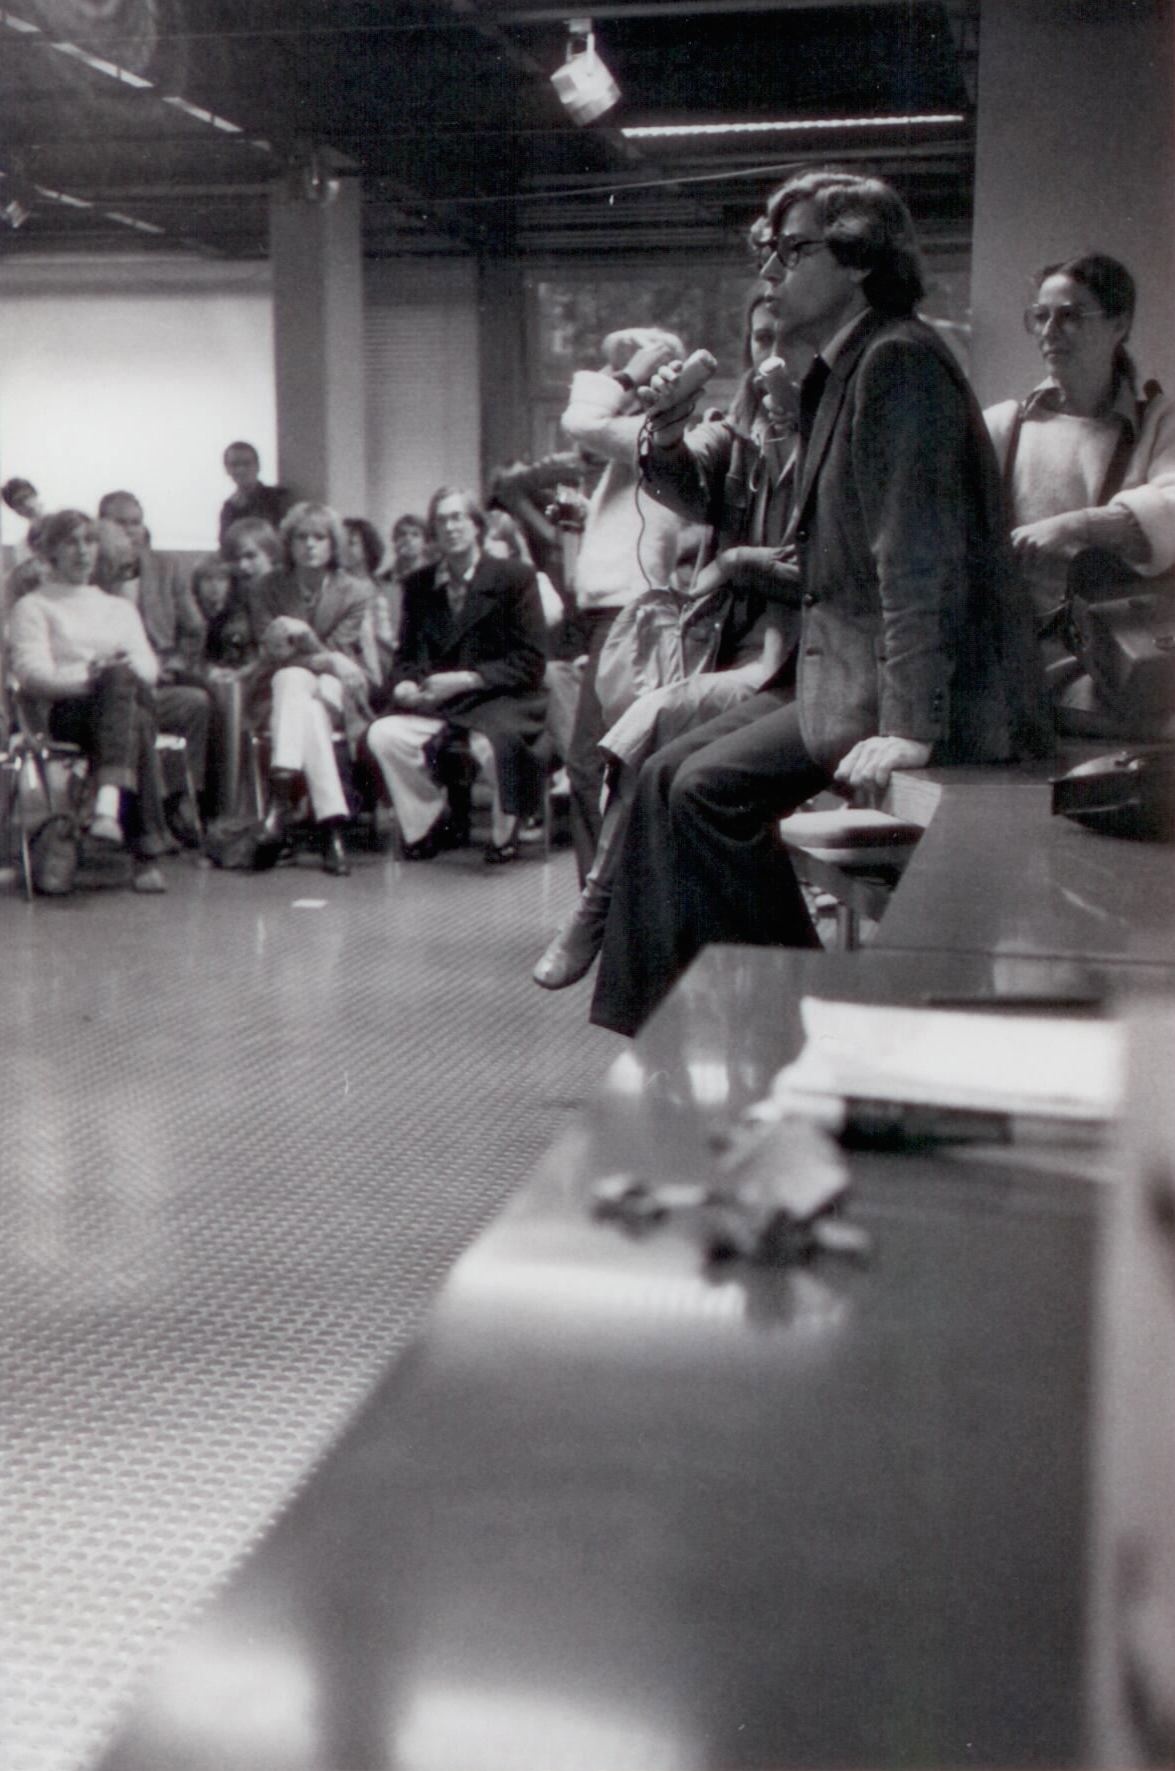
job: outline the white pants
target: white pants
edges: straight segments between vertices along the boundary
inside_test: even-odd
[[[398,713],[379,719],[368,730],[367,743],[383,774],[404,842],[412,845],[424,838],[444,812],[447,802],[444,788],[434,778],[427,758],[428,745],[446,729],[444,720],[412,713]],[[491,839],[497,846],[509,840],[514,833],[515,819],[501,811],[494,754],[489,738],[478,732],[469,730],[468,737],[473,758],[492,795]]]
[[[294,665],[277,671],[272,682],[273,703],[270,724],[271,748],[270,769],[299,772],[305,777],[315,821],[346,817],[348,810],[335,756],[334,732],[341,723],[344,691],[337,677],[318,674]]]

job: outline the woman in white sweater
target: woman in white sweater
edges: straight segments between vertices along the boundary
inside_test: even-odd
[[[1097,550],[1107,568],[1106,596],[1125,595],[1130,581],[1113,587],[1115,572],[1148,580],[1175,568],[1175,408],[1154,381],[1140,384],[1127,344],[1135,312],[1135,281],[1124,264],[1103,254],[1089,253],[1049,266],[1039,273],[1025,322],[1039,349],[1048,375],[1024,400],[1001,402],[984,412],[1009,494],[1013,542],[1024,582],[1033,600],[1059,728],[1072,735],[1115,735],[1115,718],[1097,705],[1090,680],[1066,648],[1062,617],[1072,559],[1087,550]]]
[[[89,758],[95,791],[88,832],[92,841],[131,846],[141,861],[151,862],[172,848],[166,834],[155,752],[156,731],[153,692],[159,668],[136,607],[92,584],[98,548],[96,525],[84,512],[66,509],[44,519],[38,546],[49,567],[49,578],[17,603],[11,618],[10,665],[22,696],[47,704],[46,724],[51,736],[78,744]],[[161,874],[152,865],[135,876],[137,890],[164,890]]]

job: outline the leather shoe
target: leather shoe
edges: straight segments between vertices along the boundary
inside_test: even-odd
[[[340,830],[336,827],[327,827],[324,833],[323,846],[323,868],[326,873],[334,877],[348,877],[351,871],[345,850]]]
[[[483,859],[486,864],[495,866],[506,865],[519,859],[521,847],[516,837],[500,845],[489,844],[484,851]]]
[[[581,980],[591,968],[603,945],[605,918],[600,914],[583,916],[578,909],[556,935],[537,963],[532,974],[534,982],[544,989],[555,990],[567,987]]]

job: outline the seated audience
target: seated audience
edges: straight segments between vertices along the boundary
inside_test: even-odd
[[[427,564],[430,556],[425,519],[406,512],[396,520],[391,530],[392,566],[376,576],[376,595],[373,602],[376,640],[381,666],[381,681],[392,673],[400,631],[402,608],[403,585],[407,576]]]
[[[243,724],[245,648],[239,631],[228,626],[235,583],[231,566],[221,553],[199,559],[192,571],[191,592],[207,626],[201,676],[212,701],[214,714],[209,741],[207,800],[210,816],[235,817],[241,812],[245,734]]]
[[[668,585],[675,560],[681,520],[664,507],[638,496],[637,445],[644,420],[636,393],[662,364],[681,357],[683,345],[675,335],[655,329],[635,328],[611,333],[603,342],[604,367],[576,372],[561,423],[567,435],[583,448],[605,459],[606,466],[590,498],[575,565],[574,592],[587,653],[566,761],[571,794],[571,828],[581,886],[586,879],[600,831],[603,769],[597,748],[605,722],[594,686],[600,651],[616,614],[649,587]]]
[[[365,518],[349,517],[343,519],[345,543],[344,567],[352,577],[366,585],[370,594],[367,623],[363,644],[365,667],[373,685],[379,686],[384,680],[386,671],[378,640],[379,620],[377,611],[382,589],[379,577],[384,557],[384,545],[376,527]]]
[[[99,505],[99,518],[121,527],[133,550],[133,567],[107,586],[111,593],[135,604],[160,665],[155,698],[159,732],[181,736],[185,740],[187,769],[198,797],[204,791],[211,702],[200,675],[206,627],[192,596],[187,569],[175,554],[153,550],[140,502],[132,493],[121,490],[104,494]],[[185,772],[179,759],[168,759],[165,765],[166,807],[169,827],[180,842],[192,848],[200,845],[199,816],[187,797]]]
[[[162,892],[165,883],[154,861],[174,847],[167,837],[155,753],[156,730],[152,689],[158,673],[157,661],[135,607],[109,595],[92,582],[99,547],[94,522],[81,511],[67,509],[44,518],[40,544],[50,572],[44,582],[23,597],[12,613],[10,635],[11,663],[21,694],[48,703],[47,726],[52,737],[78,744],[90,759],[94,792],[87,830],[91,841],[121,846],[128,840],[143,866],[134,877],[136,890]]]
[[[362,650],[371,592],[342,568],[346,542],[340,518],[326,506],[305,501],[293,505],[281,524],[282,569],[240,585],[250,641],[259,658],[250,686],[250,715],[256,727],[267,729],[270,740],[270,801],[265,820],[265,836],[275,852],[281,847],[304,780],[314,819],[321,831],[325,872],[344,877],[350,870],[341,837],[349,809],[334,747],[334,733],[344,731],[351,746],[357,742],[370,718],[370,685]]]
[[[208,643],[215,653],[217,662],[239,666],[256,659],[257,646],[248,616],[248,591],[278,567],[282,560],[282,544],[277,529],[262,518],[241,518],[229,527],[221,546],[221,553],[228,566],[232,580],[232,590]]]
[[[793,651],[798,620],[795,612],[764,596],[763,584],[785,584],[793,574],[776,559],[789,513],[796,445],[794,385],[778,372],[775,301],[760,289],[749,303],[745,341],[746,370],[730,412],[697,426],[672,449],[658,451],[650,464],[650,483],[681,515],[699,520],[683,536],[703,536],[689,593],[676,625],[667,629],[666,658],[642,656],[649,642],[640,610],[659,593],[652,592],[618,617],[600,658],[599,699],[611,724],[598,746],[607,769],[606,802],[595,856],[577,904],[535,966],[533,979],[545,989],[563,988],[585,976],[600,949],[629,812],[641,764],[671,739],[777,683]],[[642,655],[631,676],[641,692],[627,705],[617,699],[616,651],[620,642]],[[760,370],[774,361],[773,395],[761,381]]]
[[[597,1024],[634,1033],[701,947],[711,941],[811,946],[819,944],[792,867],[774,832],[775,820],[833,782],[847,793],[883,793],[892,771],[948,762],[1009,760],[1044,741],[1033,677],[1036,658],[1004,538],[998,475],[983,420],[952,353],[914,313],[923,286],[914,229],[901,198],[881,181],[835,171],[795,175],[773,194],[757,231],[764,279],[776,290],[781,352],[794,369],[797,351],[812,357],[800,390],[800,454],[789,534],[796,544],[800,627],[795,698],[757,695],[660,749],[641,768],[607,919],[592,1013]],[[671,371],[650,385],[651,450],[675,447],[683,435],[696,396],[682,397]]]
[[[235,441],[228,445],[223,456],[225,470],[234,483],[235,489],[221,507],[218,523],[218,540],[222,546],[229,527],[245,518],[260,518],[275,528],[279,525],[293,502],[292,494],[282,486],[264,484],[260,478],[260,460],[256,448],[246,441]]]
[[[12,548],[13,565],[4,588],[7,607],[49,575],[47,564],[37,551],[36,542],[43,511],[39,494],[31,481],[13,476],[0,487],[0,497],[6,506],[25,521],[26,527],[22,537]]]
[[[1066,647],[1061,620],[1069,562],[1083,550],[1096,549],[1145,579],[1175,566],[1175,411],[1156,383],[1140,384],[1127,346],[1137,301],[1134,280],[1124,264],[1102,254],[1087,254],[1048,266],[1037,276],[1035,297],[1025,313],[1025,324],[1038,343],[1048,375],[1023,401],[1007,400],[988,409],[985,416],[1010,495],[1014,548],[1033,601],[1059,727],[1069,733],[1113,736],[1118,728],[1113,714],[1097,705],[1091,682]],[[1105,595],[1123,594],[1108,584]]]
[[[391,715],[376,721],[368,733],[368,745],[384,776],[409,858],[424,859],[465,832],[452,830],[444,788],[436,777],[436,756],[455,733],[467,733],[472,755],[492,791],[491,840],[485,860],[499,863],[517,858],[519,823],[540,811],[543,768],[533,749],[544,728],[545,702],[542,686],[545,657],[543,619],[533,569],[521,562],[494,558],[484,550],[485,516],[470,493],[445,487],[435,493],[429,508],[429,533],[441,559],[407,578]]]

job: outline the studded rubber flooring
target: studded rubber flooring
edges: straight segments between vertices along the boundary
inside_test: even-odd
[[[331,881],[310,861],[255,878],[169,862],[166,898],[111,892],[29,906],[0,886],[5,981],[0,1031],[4,1085],[0,1247],[0,1760],[7,1771],[80,1771],[96,1758],[142,1673],[287,1502],[375,1381],[411,1338],[449,1265],[508,1196],[620,1047],[586,1023],[587,986],[554,995],[535,989],[528,970],[576,891],[569,852],[490,871],[470,852],[422,866],[357,855],[351,879]]]

